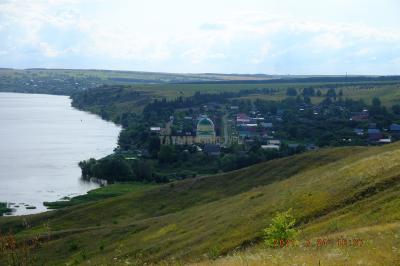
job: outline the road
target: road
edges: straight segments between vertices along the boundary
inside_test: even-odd
[[[228,124],[227,118],[228,116],[227,112],[222,118],[223,127],[224,137],[224,141],[223,146],[226,147],[228,146],[229,142]]]

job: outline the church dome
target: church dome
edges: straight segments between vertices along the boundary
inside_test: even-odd
[[[214,123],[208,118],[204,116],[199,119],[197,126],[197,136],[203,136],[207,137],[207,136],[211,137],[215,136],[215,130]]]

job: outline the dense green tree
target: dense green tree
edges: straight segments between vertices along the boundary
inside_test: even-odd
[[[93,158],[91,158],[88,160],[82,161],[78,163],[78,164],[81,169],[82,177],[84,178],[88,178],[93,177],[93,167],[95,166],[96,162],[97,161]]]
[[[288,88],[286,91],[286,95],[289,96],[297,96],[297,90],[294,88]]]
[[[158,158],[161,163],[172,163],[176,161],[177,160],[177,156],[176,151],[174,146],[170,145],[162,145],[158,154]]]
[[[160,140],[158,136],[151,136],[149,140],[148,149],[149,152],[152,158],[157,158],[158,152],[160,151],[161,143],[160,145]]]
[[[308,88],[304,88],[302,92],[302,94],[304,97],[308,96],[306,97],[311,97],[315,95],[315,89],[312,87]]]
[[[394,114],[399,115],[400,115],[400,105],[398,104],[396,104],[392,106],[392,110]]]
[[[129,164],[122,157],[116,156],[107,157],[98,161],[93,168],[93,176],[102,179],[110,181],[128,181],[133,179],[132,170]]]
[[[153,181],[154,169],[152,165],[151,162],[150,162],[146,160],[138,160],[133,163],[133,171],[137,180],[146,181]]]
[[[277,213],[275,217],[273,218],[271,223],[268,227],[263,230],[265,243],[271,247],[282,247],[289,244],[287,241],[293,241],[296,237],[298,235],[298,231],[295,227],[296,221],[293,214],[291,209],[285,212]]]
[[[337,97],[335,89],[331,88],[327,91],[326,97],[329,98],[334,98],[332,99],[336,100],[336,95]]]
[[[372,105],[375,107],[377,107],[381,106],[381,102],[379,98],[378,97],[374,97],[372,101]]]

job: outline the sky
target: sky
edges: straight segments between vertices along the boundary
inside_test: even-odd
[[[304,0],[300,1],[280,0],[142,0],[0,0],[0,67],[21,68],[56,68],[128,70],[191,73],[240,73],[289,74],[362,74],[395,75],[400,73],[400,0]]]

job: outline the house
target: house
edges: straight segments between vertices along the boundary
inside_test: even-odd
[[[368,132],[368,137],[369,141],[378,141],[383,138],[383,135],[379,129],[373,128],[369,128],[367,134]]]
[[[197,152],[201,152],[204,150],[202,148],[197,145],[192,146],[195,148]]]
[[[371,129],[376,129],[377,128],[377,124],[375,123],[369,123],[368,128]]]
[[[247,115],[243,113],[240,113],[237,115],[236,122],[240,124],[246,123],[250,123],[251,120],[250,119]]]
[[[398,124],[392,124],[389,129],[392,134],[398,136],[400,136],[400,125]]]
[[[247,128],[256,128],[258,125],[255,123],[248,123],[240,126],[243,126]]]
[[[220,145],[214,144],[205,144],[203,148],[204,153],[208,154],[206,155],[216,156],[220,155]]]
[[[239,108],[239,106],[230,106],[230,109],[233,110],[238,110]]]
[[[364,135],[364,130],[359,128],[355,128],[353,131],[354,133],[360,136]]]
[[[272,145],[276,145],[280,146],[281,145],[281,141],[279,140],[270,140],[269,139],[268,144]]]
[[[308,144],[305,146],[306,150],[310,151],[317,150],[318,150],[319,147],[314,144]]]
[[[251,124],[247,123],[249,124],[240,124],[237,126],[237,130],[240,137],[253,137],[258,135],[257,128],[257,124]]]
[[[280,148],[280,146],[275,144],[270,144],[266,145],[261,145],[261,148],[265,150],[279,150]]]
[[[209,110],[216,110],[220,108],[220,104],[213,102],[209,102],[207,106],[205,107]]]
[[[134,154],[135,153],[137,157],[148,157],[150,156],[150,152],[149,154],[148,150],[144,149],[136,149],[138,150],[134,150]]]
[[[379,139],[378,142],[380,144],[387,144],[391,143],[391,138],[382,138],[384,139]]]
[[[369,114],[368,110],[364,109],[362,112],[354,113],[353,114],[351,118],[350,119],[350,120],[355,121],[365,121],[369,119]]]
[[[266,132],[262,132],[261,137],[264,139],[270,139],[274,137],[272,136],[271,136]]]
[[[292,144],[288,144],[288,148],[290,149],[294,149],[294,150],[298,148],[299,148],[300,144],[294,143]]]
[[[153,132],[160,133],[161,129],[161,127],[150,127],[150,131]]]
[[[261,127],[269,129],[273,128],[273,123],[262,122],[261,125]]]
[[[257,131],[256,132],[255,128],[253,129],[249,128],[251,129],[238,130],[238,133],[239,137],[244,138],[248,138],[257,137],[259,135]]]

